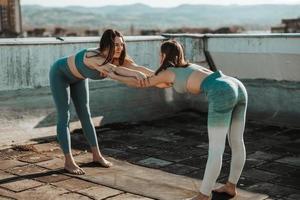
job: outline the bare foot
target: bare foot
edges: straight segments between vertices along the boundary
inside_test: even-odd
[[[225,193],[233,197],[237,195],[236,186],[236,185],[229,182],[226,183],[226,184],[212,191],[214,192],[221,193]]]
[[[102,156],[98,156],[93,158],[93,162],[98,163],[102,166],[106,168],[112,167],[114,165],[112,163],[107,160],[103,157]]]
[[[69,164],[65,164],[64,168],[65,170],[66,171],[71,174],[80,175],[86,174],[84,173],[86,172],[75,163],[69,163],[71,164],[67,163]]]

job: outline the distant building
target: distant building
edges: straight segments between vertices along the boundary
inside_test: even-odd
[[[160,35],[162,33],[161,30],[157,29],[148,29],[146,30],[140,30],[140,35]]]
[[[46,30],[45,28],[35,28],[32,30],[28,30],[27,33],[27,37],[43,37]]]
[[[229,27],[223,27],[219,28],[214,31],[215,34],[226,34],[237,33],[241,33],[245,31],[245,29],[243,27],[239,26],[233,26]]]
[[[271,27],[271,32],[274,33],[300,33],[300,17],[293,19],[282,19],[282,24],[280,25],[275,27]]]
[[[85,30],[85,36],[99,36],[99,31],[97,30]]]
[[[20,0],[0,0],[0,36],[3,37],[15,37],[21,34],[22,32],[21,10],[20,4]]]

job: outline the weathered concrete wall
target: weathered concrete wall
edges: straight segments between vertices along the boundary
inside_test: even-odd
[[[49,87],[48,75],[51,64],[58,58],[75,53],[79,49],[97,46],[99,38],[65,38],[64,42],[53,39],[46,38],[34,39],[0,40],[0,59],[1,57],[0,72],[1,77],[0,86],[0,131],[2,144],[11,144],[15,138],[19,142],[34,138],[52,135],[56,135],[55,126],[55,109]],[[133,89],[108,79],[97,81],[89,81],[90,87],[90,105],[93,118],[98,120],[95,125],[99,125],[99,116],[105,116],[101,124],[117,122],[146,120],[165,116],[180,110],[182,107],[177,105],[182,100],[170,89],[166,90],[152,89]],[[129,54],[138,64],[154,68],[158,65],[159,46],[164,37],[154,37],[126,37]],[[72,121],[76,121],[76,116],[72,105],[71,110]]]
[[[208,49],[216,65],[226,74],[237,77],[244,82],[249,93],[249,103],[248,118],[251,119],[286,125],[300,126],[298,122],[300,115],[300,55],[300,38],[298,34],[278,36],[221,35],[217,36],[206,35]],[[72,54],[80,49],[97,46],[99,38],[91,37],[87,38],[64,38],[65,42],[52,38],[16,39],[0,39],[0,124],[1,144],[11,144],[15,138],[19,142],[38,137],[55,135],[55,110],[49,88],[48,74],[51,64],[58,58]],[[98,125],[100,117],[104,116],[102,123],[145,120],[162,117],[180,110],[193,108],[202,111],[207,111],[206,98],[202,95],[198,96],[188,95],[179,95],[171,89],[162,90],[158,89],[136,89],[128,88],[111,80],[107,79],[99,81],[90,81],[90,101],[92,116],[97,120],[96,125]],[[152,37],[126,37],[129,53],[137,63],[155,69],[158,65],[159,45],[166,37],[156,36]],[[172,35],[177,39],[181,41],[185,47],[186,56],[189,61],[206,65],[206,60],[203,52],[204,42],[203,35]],[[73,107],[72,109],[72,121],[76,121]]]
[[[225,74],[239,78],[245,85],[248,91],[249,99],[248,118],[261,121],[283,125],[290,125],[300,127],[299,119],[300,117],[300,34],[268,34],[266,35],[205,35],[207,42],[207,48],[217,68],[225,73]],[[204,35],[179,35],[167,35],[178,40],[184,44],[187,57],[191,62],[202,63],[206,60],[203,54],[204,40]],[[189,95],[188,100],[190,107],[203,111],[207,110],[204,97],[193,97]]]

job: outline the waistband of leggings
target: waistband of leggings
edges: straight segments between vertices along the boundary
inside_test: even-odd
[[[219,70],[216,71],[209,75],[205,78],[204,79],[201,84],[201,89],[202,91],[206,91],[210,88],[208,87],[213,83],[211,82],[218,78],[224,76],[224,74]]]

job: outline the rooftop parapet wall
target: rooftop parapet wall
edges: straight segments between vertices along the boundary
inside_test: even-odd
[[[59,58],[73,54],[79,50],[84,48],[97,47],[99,42],[99,37],[76,37],[78,38],[66,37],[64,41],[54,38],[29,38],[7,39],[0,39],[0,58],[1,62],[0,67],[0,91],[14,90],[28,88],[33,88],[49,86],[48,74],[51,65]],[[129,55],[139,64],[152,68],[157,66],[159,62],[158,52],[160,43],[164,38],[160,36],[154,36],[150,37],[144,36],[139,37],[125,37],[128,44],[129,42],[128,49]]]
[[[176,38],[184,45],[186,56],[190,61],[207,66],[206,59],[203,51],[205,46],[216,66],[226,74],[241,79],[246,86],[249,93],[249,101],[248,118],[288,126],[300,126],[298,122],[300,115],[300,34],[270,34],[268,35],[177,35],[125,37],[128,47],[129,54],[138,64],[150,67],[154,70],[159,66],[159,47],[162,41],[170,37]],[[2,125],[0,129],[0,133],[9,133],[6,140],[9,144],[15,137],[28,138],[55,135],[55,110],[49,87],[48,73],[51,65],[58,58],[72,54],[83,48],[96,47],[99,41],[98,37],[73,38],[67,37],[63,41],[53,38],[0,39],[0,121]],[[189,108],[202,111],[207,111],[205,96],[181,95],[170,89],[163,90],[157,89],[133,89],[106,79],[98,81],[90,81],[90,103],[93,118],[104,116],[103,123],[145,120],[162,117],[180,110]],[[72,120],[76,120],[73,108],[71,109]]]
[[[207,48],[217,68],[230,75],[243,79],[261,79],[283,81],[291,81],[300,82],[300,34],[262,34],[258,35],[240,34],[207,34],[203,35],[199,34],[166,34],[163,36],[174,38],[179,40],[184,44],[187,57],[191,62],[200,62],[205,61],[203,53],[205,39],[207,43]]]
[[[190,62],[202,63],[205,62],[204,49],[209,53],[216,67],[227,75],[233,76],[239,78],[245,85],[248,91],[249,97],[249,101],[248,118],[260,121],[279,124],[285,126],[291,125],[299,127],[300,107],[300,34],[269,34],[259,35],[237,34],[199,35],[183,34],[167,35],[164,36],[179,39],[185,47],[186,55]],[[189,96],[190,107],[204,111],[207,109],[203,103],[204,99]]]

